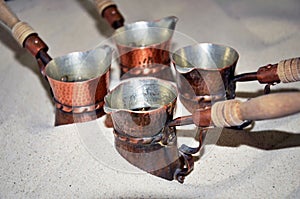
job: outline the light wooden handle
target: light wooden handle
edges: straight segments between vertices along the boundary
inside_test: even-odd
[[[11,11],[9,7],[7,7],[6,2],[5,4],[4,0],[0,0],[0,11],[1,9],[0,15],[0,19],[7,27],[8,25],[8,28],[12,29],[14,25],[20,21],[16,15]]]
[[[296,58],[295,58],[284,60],[278,63],[277,70],[277,74],[282,83],[286,83],[300,81],[300,57]]]
[[[32,34],[36,34],[36,33],[27,23],[20,21],[18,17],[13,13],[3,0],[0,0],[0,20],[10,29],[11,29],[13,35],[17,42],[23,47],[24,42],[27,37]]]
[[[249,120],[254,120],[254,121],[271,119],[288,116],[295,113],[300,112],[300,92],[292,92],[290,93],[282,93],[272,94],[266,95],[251,99],[249,101],[243,102],[236,100],[229,100],[215,103],[212,107],[211,112],[212,121],[216,127],[224,127],[237,126],[241,125],[244,121]]]
[[[115,3],[111,0],[94,0],[94,2],[99,14],[102,15],[103,12],[105,8],[107,8],[109,6],[115,5]]]

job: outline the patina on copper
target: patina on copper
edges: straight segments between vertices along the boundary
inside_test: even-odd
[[[179,92],[179,98],[188,111],[192,112],[197,109],[202,109],[210,106],[214,102],[227,99],[231,99],[235,97],[235,83],[233,80],[236,66],[239,56],[237,52],[232,48],[220,45],[207,43],[199,44],[185,47],[178,50],[173,54],[172,59],[176,72],[177,82],[176,82]]]
[[[112,117],[115,139],[115,144],[118,151],[124,158],[137,167],[150,173],[168,180],[175,179],[182,183],[185,176],[189,174],[192,170],[194,161],[192,155],[200,150],[201,144],[196,149],[185,146],[177,149],[177,138],[175,125],[169,125],[173,120],[174,109],[176,105],[177,95],[177,90],[175,86],[169,82],[160,79],[148,77],[141,77],[137,78],[131,78],[122,82],[105,97],[105,103],[104,110]]]
[[[155,21],[141,21],[125,25],[122,27],[116,30],[113,36],[119,53],[121,72],[122,79],[133,77],[142,76],[149,76],[156,77],[167,80],[173,80],[172,73],[170,67],[170,52],[169,54],[170,43],[176,24],[178,18],[171,16]]]

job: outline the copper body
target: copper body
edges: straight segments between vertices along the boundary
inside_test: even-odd
[[[68,124],[76,122],[84,122],[93,120],[104,115],[103,107],[104,101],[104,97],[107,93],[109,82],[109,73],[111,54],[111,49],[105,46],[101,48],[97,48],[91,51],[80,53],[71,53],[68,55],[53,59],[47,54],[48,46],[39,38],[37,34],[31,34],[25,41],[23,45],[38,61],[41,73],[49,82],[54,99],[56,111],[55,126],[59,125]],[[74,78],[76,76],[80,79],[63,79],[68,77]],[[98,56],[101,58],[93,58]]]
[[[107,83],[109,79],[109,71],[105,75],[96,78],[81,82],[68,82],[58,81],[54,79],[48,77],[49,82],[51,87],[53,91],[54,97],[56,101],[64,106],[73,108],[78,107],[86,107],[85,110],[89,106],[98,104],[103,101],[104,97],[107,93],[108,85]],[[65,109],[66,113],[71,111],[66,110]],[[96,105],[94,109],[97,109]],[[84,110],[80,111],[83,112]]]
[[[160,44],[145,48],[141,49],[142,48],[135,48],[117,45],[120,55],[120,59],[121,73],[122,79],[141,76],[150,76],[160,78],[167,80],[173,81],[173,79],[170,68],[170,59],[169,52],[170,40]]]
[[[174,109],[176,105],[177,93],[176,88],[169,82],[154,78],[132,78],[124,81],[105,97],[105,104],[104,108],[105,112],[111,115],[113,123],[116,149],[124,158],[137,167],[150,173],[168,180],[176,179],[182,183],[184,178],[193,168],[193,159],[191,154],[186,154],[177,148],[177,139],[175,126],[168,126],[173,120]],[[188,168],[186,171],[183,167]]]
[[[129,162],[135,166],[151,174],[162,178],[168,180],[174,180],[174,174],[178,168],[183,167],[182,163],[179,158],[179,155],[177,145],[177,141],[175,140],[167,146],[163,146],[157,143],[149,145],[141,144],[132,144],[127,141],[123,141],[115,137],[115,146],[118,152]]]
[[[235,97],[235,88],[234,75],[236,66],[238,59],[238,53],[233,49],[229,47],[213,44],[199,44],[194,46],[190,46],[180,49],[173,54],[173,63],[176,70],[177,84],[180,100],[187,110],[192,113],[197,109],[203,109],[211,106],[213,102],[227,99],[231,99]]]
[[[257,81],[263,84],[267,84],[265,88],[265,93],[270,93],[270,85],[272,85],[280,82],[278,71],[278,64],[270,64],[260,67],[257,72],[254,72],[235,75],[235,70],[239,55],[234,49],[227,46],[218,45],[216,44],[203,43],[192,46],[188,46],[180,49],[175,52],[172,57],[172,60],[176,70],[177,81],[177,85],[179,92],[179,99],[191,114],[197,109],[202,109],[210,107],[215,102],[222,100],[231,99],[235,98],[235,94],[236,82]],[[291,66],[291,62],[287,62],[285,71],[288,71]]]
[[[174,80],[172,74],[170,67],[170,55],[169,50],[171,41],[177,20],[177,17],[170,16],[172,17],[167,17],[160,20],[147,22],[143,21],[128,24],[121,28],[117,29],[113,37],[116,43],[119,53],[121,72],[122,79],[133,77],[144,76],[149,76],[156,77],[167,80]]]
[[[112,49],[107,46],[101,46],[86,52],[74,52],[62,57],[56,58],[49,62],[45,69],[45,73],[51,87],[57,110],[56,114],[58,118],[64,113],[69,114],[65,116],[71,120],[63,120],[63,125],[67,121],[72,121],[69,115],[74,113],[74,120],[77,122],[85,122],[96,118],[103,115],[104,96],[107,94],[109,83],[111,56]],[[56,125],[60,124],[59,119],[56,119]]]
[[[233,81],[235,67],[235,63],[234,65],[215,71],[200,71],[195,69],[189,73],[185,74],[178,74],[177,77],[179,87],[178,87],[180,94],[179,99],[191,114],[194,110],[206,108],[211,106],[213,102],[219,101],[227,99],[231,99],[235,97],[235,85]],[[221,74],[221,78],[219,77]]]
[[[132,68],[138,67],[145,68],[150,66],[154,64],[158,64],[169,65],[170,63],[169,51],[168,51],[170,44],[170,40],[167,41],[160,44],[154,45],[144,48],[138,48],[120,45],[117,45],[119,53],[120,53],[120,62],[122,66],[122,72],[125,73],[129,72]]]
[[[104,103],[104,96],[107,94],[109,77],[109,70],[107,73],[100,77],[95,78],[84,82],[63,82],[48,78],[51,87],[53,91],[56,110],[56,116],[55,125],[69,124],[72,123],[85,122],[89,121],[94,120],[104,115],[103,107]]]

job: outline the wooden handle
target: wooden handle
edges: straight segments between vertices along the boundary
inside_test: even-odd
[[[117,29],[123,26],[125,21],[122,15],[117,8],[116,4],[111,0],[94,0],[94,2],[99,14],[110,24],[112,28]]]
[[[115,6],[115,3],[111,0],[94,0],[94,2],[99,14],[102,15],[104,10],[108,7],[111,6]]]
[[[0,0],[0,20],[10,29],[11,29],[13,35],[16,40],[22,47],[24,46],[24,42],[28,36],[32,34],[36,34],[36,32],[26,23],[19,20],[19,19],[10,9],[5,3],[4,0]]]
[[[249,120],[255,120],[253,121],[272,119],[287,116],[295,113],[300,112],[300,92],[292,92],[290,93],[282,93],[272,94],[266,95],[251,99],[245,102],[241,102],[237,100],[229,100],[215,103],[212,107],[211,112],[212,121],[216,127],[224,127],[237,126],[241,125],[244,121]]]
[[[14,25],[20,21],[16,15],[11,11],[9,7],[7,7],[6,2],[5,4],[4,0],[0,0],[0,11],[1,9],[0,16],[0,20],[7,26],[11,29],[12,29]]]
[[[300,57],[296,58],[295,58],[284,60],[278,63],[277,70],[277,74],[282,83],[286,83],[300,81]]]
[[[290,93],[283,93],[271,94],[254,98],[246,102],[241,103],[240,109],[241,113],[241,119],[244,120],[260,120],[277,118],[287,116],[295,113],[300,112],[300,92],[294,92]]]

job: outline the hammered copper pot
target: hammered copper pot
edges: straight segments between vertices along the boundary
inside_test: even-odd
[[[122,79],[141,76],[150,76],[168,80],[174,80],[170,68],[170,51],[169,53],[170,44],[178,17],[171,16],[155,21],[141,21],[125,25],[115,31],[113,38],[115,41],[119,54]]]
[[[227,99],[231,99],[235,97],[235,86],[234,77],[235,69],[239,56],[237,52],[231,47],[221,45],[208,43],[202,43],[196,45],[188,46],[180,49],[175,52],[172,57],[172,61],[176,71],[176,81],[179,93],[179,98],[188,111],[192,112],[197,109],[201,109],[211,106],[213,102]]]
[[[28,50],[37,60],[41,73],[49,83],[51,88],[51,94],[54,98],[56,109],[55,126],[59,125],[68,124],[76,122],[83,122],[92,120],[104,115],[103,106],[103,99],[107,92],[112,53],[112,49],[108,46],[101,46],[86,52],[81,52],[71,53],[67,55],[53,59],[51,57],[47,52],[49,48],[43,40],[39,37],[37,32],[27,23],[22,21],[8,8],[3,0],[0,0],[0,19],[11,31],[15,39],[20,45]]]
[[[91,120],[91,117],[97,118],[99,110],[103,109],[104,97],[107,93],[109,82],[109,74],[111,62],[112,50],[109,46],[101,46],[86,52],[76,52],[60,57],[54,59],[49,63],[45,69],[45,73],[52,89],[57,110],[57,116],[61,115],[61,112],[69,113],[70,117],[76,120],[77,114],[79,122]],[[64,119],[64,118],[56,118],[57,122],[59,119],[62,124]],[[82,113],[88,113],[83,117]]]
[[[157,78],[147,77],[138,77],[128,79],[123,81],[105,97],[104,111],[111,115],[113,123],[115,139],[116,150],[128,161],[139,168],[159,177],[170,180],[176,179],[183,183],[183,178],[192,170],[193,164],[193,159],[191,154],[185,154],[177,148],[177,139],[175,126],[168,126],[173,119],[174,109],[176,105],[177,95],[177,89],[171,82],[162,80]]]

